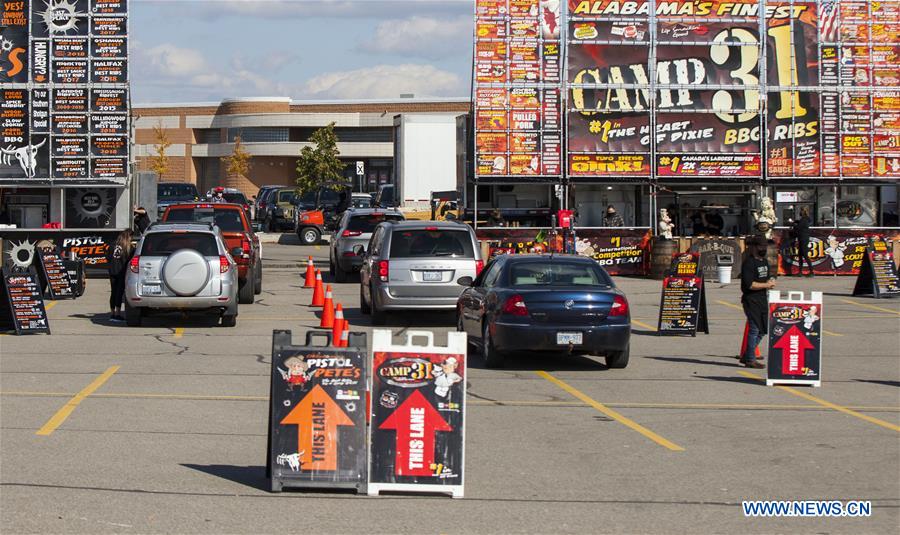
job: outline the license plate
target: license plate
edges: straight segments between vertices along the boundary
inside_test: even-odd
[[[583,333],[577,332],[558,332],[557,335],[557,345],[567,345],[571,344],[575,345],[579,345],[583,343]]]
[[[144,284],[146,285],[142,285],[142,294],[147,295],[161,295],[161,286],[157,285],[148,285]]]
[[[423,274],[423,281],[428,282],[438,282],[442,280],[442,273],[439,271],[424,271]]]

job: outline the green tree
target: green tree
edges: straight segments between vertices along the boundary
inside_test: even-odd
[[[302,149],[296,167],[297,176],[296,183],[301,193],[317,189],[321,187],[329,187],[337,189],[344,180],[343,174],[344,164],[340,161],[337,145],[337,137],[334,131],[335,124],[332,122],[325,127],[318,129],[310,136],[310,140],[315,146],[307,146]]]
[[[241,136],[236,136],[234,143],[233,153],[229,156],[224,158],[226,166],[226,170],[229,175],[235,176],[246,177],[249,171],[251,156],[242,146]]]

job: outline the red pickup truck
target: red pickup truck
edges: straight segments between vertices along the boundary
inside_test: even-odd
[[[202,222],[213,223],[220,229],[228,249],[241,248],[243,252],[240,256],[235,258],[238,268],[239,287],[238,298],[240,304],[252,304],[256,295],[262,293],[262,261],[260,243],[241,205],[221,203],[185,203],[170,205],[163,214],[161,222]]]

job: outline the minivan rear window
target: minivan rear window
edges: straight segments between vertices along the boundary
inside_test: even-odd
[[[437,229],[433,230],[423,229],[408,230],[404,229],[395,229],[391,237],[390,258],[399,258],[444,257],[453,257],[474,258],[474,250],[470,234],[464,230]]]
[[[401,214],[372,213],[374,214],[369,214],[353,215],[350,219],[346,230],[367,233],[373,232],[376,226],[380,223],[387,221],[401,221],[405,219]]]
[[[170,209],[168,213],[165,217],[165,222],[189,222],[212,223],[219,227],[223,232],[244,232],[244,226],[240,214],[237,209],[195,208],[181,208],[177,209]]]
[[[207,257],[219,255],[217,244],[213,235],[203,233],[181,232],[160,232],[145,235],[140,254],[144,256],[167,256],[181,249],[189,249],[197,251],[202,255]]]

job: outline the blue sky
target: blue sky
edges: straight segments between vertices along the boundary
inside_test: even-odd
[[[473,3],[469,0],[131,0],[131,77],[134,103],[216,101],[230,97],[259,96],[287,96],[297,99],[397,98],[400,93],[413,93],[417,96],[468,96],[470,92]]]

